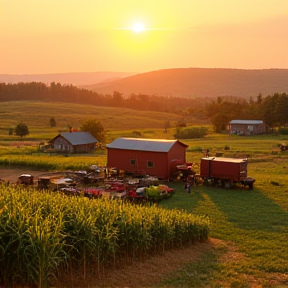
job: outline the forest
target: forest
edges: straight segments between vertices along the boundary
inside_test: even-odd
[[[262,119],[270,128],[279,127],[284,127],[288,122],[288,94],[275,91],[274,95],[263,96],[261,93],[253,98],[247,99],[234,96],[226,96],[198,98],[188,98],[154,95],[148,95],[139,93],[124,97],[121,92],[115,91],[111,94],[102,95],[87,89],[79,88],[72,85],[64,85],[53,82],[49,84],[34,82],[22,83],[12,84],[0,83],[0,102],[7,101],[31,100],[76,103],[110,107],[119,107],[145,111],[157,111],[174,113],[183,115],[184,123],[186,115],[193,115],[203,119],[208,119],[213,125],[217,132],[223,131],[232,119],[247,119],[251,120]]]

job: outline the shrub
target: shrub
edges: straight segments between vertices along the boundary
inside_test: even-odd
[[[206,127],[188,127],[186,128],[178,128],[176,129],[176,133],[174,136],[175,138],[180,139],[188,139],[199,138],[203,138],[208,132],[208,128]]]
[[[162,197],[161,198],[160,192],[157,186],[150,186],[150,187],[145,189],[145,193],[147,200],[151,202],[156,203],[160,201]]]
[[[141,132],[137,131],[133,131],[133,133],[136,137],[137,136],[141,137],[142,136]]]
[[[24,136],[29,135],[29,131],[28,126],[24,123],[22,122],[18,124],[15,129],[15,133],[16,135],[21,137],[22,138]]]
[[[279,134],[284,135],[288,135],[288,127],[283,127],[278,129]]]
[[[183,121],[179,121],[176,123],[176,127],[186,127],[186,123]]]

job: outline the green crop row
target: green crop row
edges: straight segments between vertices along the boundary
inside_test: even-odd
[[[43,155],[43,153],[38,155],[37,154],[31,155],[18,155],[0,156],[0,166],[10,167],[20,167],[32,169],[37,170],[49,171],[58,170],[79,170],[86,169],[92,165],[106,166],[106,155],[96,154],[91,155],[93,156],[79,155],[75,156],[73,155],[69,156],[61,155]]]
[[[90,200],[83,197],[69,197],[56,193],[28,189],[18,186],[11,187],[2,185],[0,189],[0,277],[6,288],[17,284],[26,285],[37,285],[37,287],[48,287],[53,280],[72,272],[85,279],[94,273],[99,275],[112,264],[136,260],[156,252],[200,241],[204,241],[208,238],[210,225],[207,217],[197,216],[177,210],[166,210],[157,206],[135,206],[128,202],[104,199]]]

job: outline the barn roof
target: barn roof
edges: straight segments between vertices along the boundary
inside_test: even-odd
[[[58,137],[60,137],[59,136],[64,138],[68,141],[73,145],[78,145],[95,143],[99,141],[93,137],[89,132],[64,132],[66,133],[62,133],[55,137],[52,141]]]
[[[248,125],[263,124],[263,121],[261,120],[232,120],[231,119],[230,124],[243,124]]]
[[[109,144],[105,146],[108,148],[112,148],[128,150],[148,151],[159,152],[168,152],[176,142],[180,143],[183,147],[187,148],[189,146],[177,140],[170,140],[154,139],[132,138],[118,138]]]

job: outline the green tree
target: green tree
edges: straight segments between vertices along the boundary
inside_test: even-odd
[[[22,122],[18,124],[15,129],[15,134],[21,137],[22,138],[24,136],[29,135],[29,130],[27,125]]]
[[[115,91],[113,92],[112,103],[111,101],[112,106],[119,107],[121,107],[123,102],[123,94],[119,93],[121,92]]]
[[[211,119],[211,121],[214,127],[216,132],[220,132],[226,130],[230,120],[228,116],[224,114],[220,113],[216,115]]]
[[[165,121],[164,124],[164,132],[167,133],[167,129],[171,128],[170,121]]]
[[[50,127],[56,127],[56,121],[54,117],[51,117],[49,121]]]
[[[90,134],[94,137],[100,142],[105,142],[105,132],[103,127],[101,123],[95,118],[90,118],[82,123],[80,127],[80,130],[86,132],[90,132]]]
[[[288,95],[285,94],[287,93],[283,93],[278,95],[275,106],[275,110],[274,113],[276,114],[277,120],[277,121],[281,127],[287,124],[288,122],[288,112],[287,114],[288,108]]]
[[[272,96],[268,95],[261,104],[260,106],[261,108],[262,118],[265,123],[266,124],[271,127],[275,127],[279,126],[278,119],[276,118],[278,118],[275,112],[276,110],[276,104],[279,97],[279,96],[277,93]]]

